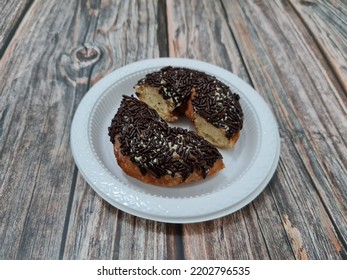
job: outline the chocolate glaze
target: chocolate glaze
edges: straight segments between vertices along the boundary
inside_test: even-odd
[[[180,174],[184,180],[191,174],[195,172],[202,173],[204,178],[208,175],[209,169],[213,166],[217,159],[223,159],[218,150],[205,140],[194,132],[180,128],[168,126],[166,122],[160,118],[156,111],[141,101],[133,97],[124,96],[121,104],[108,129],[111,143],[115,143],[115,137],[119,137],[121,154],[130,157],[131,161],[136,164],[144,175],[149,171],[157,178],[167,175],[175,176],[176,173]]]
[[[242,129],[243,123],[243,113],[239,102],[240,96],[232,92],[229,87],[214,77],[203,72],[181,67],[173,67],[169,66],[163,68],[159,71],[154,72],[146,75],[146,77],[138,82],[138,85],[147,85],[159,88],[159,92],[166,100],[171,99],[177,107],[181,106],[190,96],[194,87],[195,95],[191,102],[196,113],[215,126],[224,129],[226,137],[229,139],[237,132]]]

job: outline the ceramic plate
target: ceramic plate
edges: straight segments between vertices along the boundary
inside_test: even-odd
[[[189,223],[209,220],[224,216],[238,210],[249,203],[259,195],[268,183],[276,169],[279,157],[280,143],[277,125],[272,113],[260,95],[250,86],[232,73],[214,65],[199,61],[187,59],[165,58],[160,58],[140,61],[130,64],[111,73],[101,80],[90,89],[79,105],[74,117],[71,130],[71,147],[75,161],[81,173],[93,189],[104,199],[112,205],[124,211],[137,216],[153,220],[174,223]],[[147,74],[169,65],[186,67],[202,71],[217,77],[241,97],[240,101],[244,114],[244,124],[239,141],[233,149],[225,150],[220,150],[223,156],[225,167],[221,172],[202,181],[176,187],[159,187],[145,184],[124,174],[116,162],[113,152],[113,148],[108,135],[108,127],[119,106],[123,95],[134,95],[134,85]],[[189,122],[183,119],[174,125],[194,129]]]

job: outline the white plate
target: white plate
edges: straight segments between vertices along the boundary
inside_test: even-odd
[[[195,60],[170,58],[161,58],[141,61],[127,65],[109,74],[90,89],[79,105],[74,117],[71,130],[71,148],[76,163],[81,173],[93,189],[104,199],[112,205],[124,211],[137,216],[153,220],[174,223],[189,223],[210,220],[229,214],[245,206],[258,196],[268,183],[276,169],[279,157],[280,143],[277,125],[272,113],[260,95],[251,87],[235,75],[217,66]],[[216,175],[195,183],[174,187],[160,187],[144,184],[124,174],[117,164],[113,154],[113,148],[108,136],[108,127],[118,108],[123,95],[130,95],[134,93],[133,85],[147,74],[169,65],[186,67],[203,71],[215,76],[229,86],[241,96],[240,100],[244,115],[244,124],[239,141],[232,150],[220,150],[224,158],[225,168]],[[176,125],[193,129],[187,121],[183,120]]]

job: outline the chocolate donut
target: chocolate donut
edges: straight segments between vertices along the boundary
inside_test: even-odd
[[[143,102],[133,97],[123,96],[120,107],[114,117],[108,130],[108,134],[114,146],[114,154],[119,165],[125,173],[145,183],[158,185],[173,186],[198,180],[205,178],[219,171],[224,168],[222,157],[219,151],[203,138],[196,134],[195,132],[176,127],[171,127],[160,117],[156,111]]]
[[[135,87],[136,93],[139,98],[157,111],[159,115],[167,121],[171,122],[175,121],[182,112],[194,123],[197,133],[215,146],[223,148],[233,147],[239,138],[243,123],[243,112],[239,101],[241,97],[237,94],[232,92],[229,87],[215,77],[200,71],[179,67],[173,67],[169,66],[163,68],[158,71],[147,74],[144,78],[139,81]]]

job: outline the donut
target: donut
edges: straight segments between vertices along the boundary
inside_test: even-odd
[[[230,148],[234,146],[239,138],[243,123],[243,112],[239,101],[241,97],[237,94],[232,92],[229,87],[215,77],[203,72],[182,67],[176,67],[168,66],[157,71],[147,74],[143,79],[139,80],[135,86],[136,95],[144,102],[157,111],[160,116],[165,120],[169,122],[173,122],[177,120],[180,114],[184,114],[188,119],[192,121],[198,134],[203,137],[213,145],[220,148]]]
[[[175,186],[181,184],[203,179],[222,170],[224,167],[222,156],[218,150],[202,137],[195,132],[178,127],[171,127],[159,115],[155,110],[142,101],[132,96],[123,96],[120,106],[113,119],[108,129],[108,134],[113,145],[114,149],[114,153],[117,163],[126,174],[145,183],[163,186]]]

